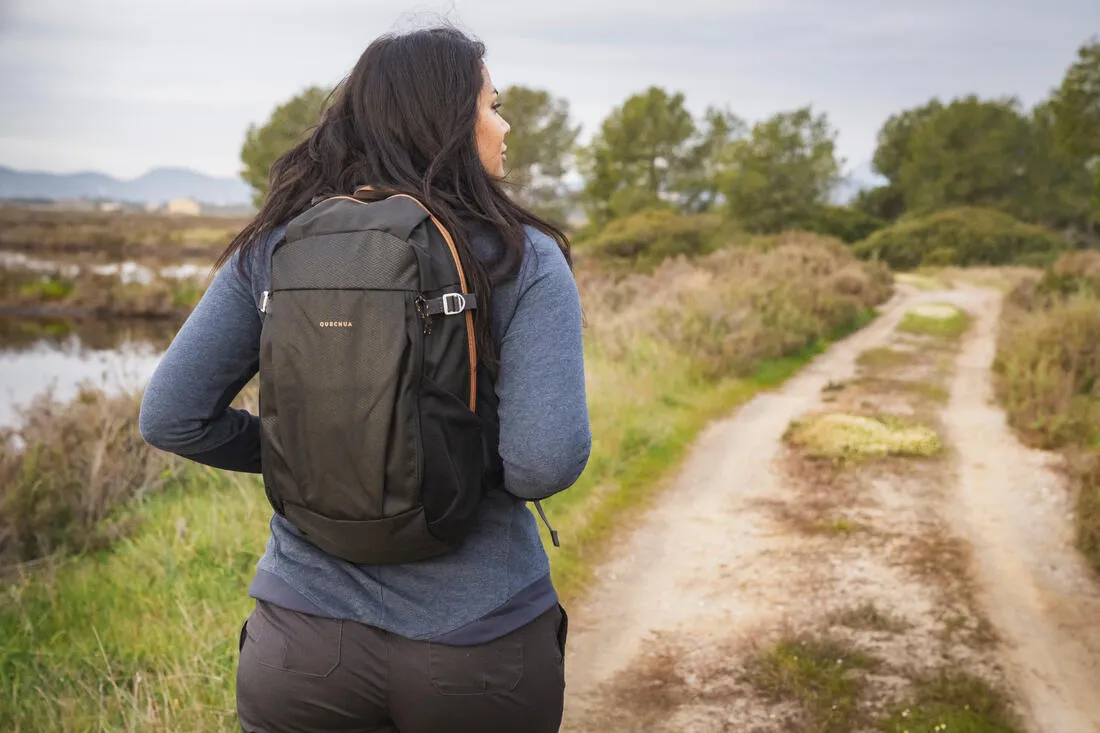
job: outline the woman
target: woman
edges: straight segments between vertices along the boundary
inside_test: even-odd
[[[500,425],[496,462],[503,466],[504,490],[489,490],[481,502],[474,528],[455,551],[421,562],[393,565],[356,565],[320,551],[278,513],[272,516],[270,538],[248,593],[257,601],[242,631],[237,684],[238,715],[244,731],[398,731],[405,733],[460,731],[558,731],[562,715],[566,618],[550,579],[548,561],[526,501],[544,498],[573,484],[586,464],[591,442],[584,388],[580,306],[565,235],[502,193],[507,131],[483,57],[484,46],[448,27],[379,38],[367,48],[309,137],[274,164],[267,203],[224,253],[211,286],[175,339],[146,389],[140,427],[148,443],[202,463],[229,470],[260,472],[259,418],[228,405],[257,370],[262,319],[260,301],[270,279],[270,255],[287,222],[328,196],[347,195],[360,187],[418,197],[452,234],[472,290],[480,294],[475,326],[478,351],[490,366],[497,407],[479,407],[479,417]]]

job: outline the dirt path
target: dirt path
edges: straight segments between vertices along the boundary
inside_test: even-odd
[[[1013,437],[993,399],[989,367],[994,357],[998,300],[986,297],[977,311],[977,327],[960,355],[945,419],[950,438],[960,455],[956,512],[950,513],[960,532],[971,539],[982,584],[981,593],[995,626],[1003,632],[1008,672],[1038,731],[1100,732],[1100,589],[1072,544],[1071,503],[1046,453],[1026,449]]]
[[[731,417],[711,425],[699,439],[674,483],[597,574],[597,583],[585,602],[572,610],[565,727],[569,732],[805,730],[806,706],[764,691],[749,678],[763,647],[778,638],[821,628],[887,660],[863,675],[861,706],[880,719],[913,688],[921,669],[966,667],[991,684],[1012,684],[1035,733],[1096,733],[1100,724],[1100,593],[1069,545],[1066,500],[1057,480],[1015,442],[987,395],[998,299],[991,291],[904,292],[883,307],[883,315],[869,327],[838,344],[777,391],[757,397]],[[841,393],[844,404],[876,412],[928,415],[963,457],[903,468],[826,474],[791,456],[782,438],[793,420],[824,407],[845,384],[873,384]],[[952,302],[978,317],[959,354],[957,377],[949,377],[956,354],[946,357],[925,343],[901,337],[894,330],[906,311],[921,302]],[[868,607],[872,618],[897,618],[907,633],[848,629],[834,619]],[[856,363],[862,353],[888,345],[904,356],[891,372],[871,375]],[[917,400],[931,376],[940,375],[954,395],[947,408]],[[986,626],[983,602],[1000,636],[1017,642],[994,644]],[[813,730],[874,729],[825,726],[827,711]],[[973,540],[973,554],[960,536]]]

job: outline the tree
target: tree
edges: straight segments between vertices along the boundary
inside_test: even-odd
[[[253,189],[253,202],[256,207],[261,206],[268,192],[270,168],[278,158],[303,139],[310,129],[318,123],[330,92],[319,87],[311,87],[275,108],[267,122],[260,126],[250,125],[240,154],[243,165],[241,176]]]
[[[1069,67],[1061,85],[1055,92],[1051,101],[1056,122],[1056,131],[1059,141],[1067,150],[1083,160],[1100,155],[1100,38],[1079,48],[1077,61]]]
[[[1069,67],[1061,85],[1054,93],[1051,103],[1054,136],[1058,146],[1070,158],[1091,171],[1092,183],[1091,203],[1088,226],[1095,231],[1100,225],[1100,39],[1095,39],[1078,50],[1078,60]]]
[[[892,184],[885,185],[859,191],[852,203],[853,207],[874,218],[889,222],[896,221],[904,212],[904,200],[896,185]]]
[[[718,203],[724,174],[730,160],[730,146],[745,136],[747,131],[745,122],[728,110],[708,108],[704,114],[703,123],[691,142],[682,167],[669,186],[678,195],[678,208],[688,213],[700,213],[710,210]]]
[[[521,86],[511,86],[502,92],[503,115],[512,128],[507,138],[508,182],[516,199],[541,215],[561,225],[568,216],[569,197],[562,180],[568,169],[571,155],[581,128],[570,124],[569,103],[563,99],[551,97],[548,92]]]
[[[1002,207],[1026,194],[1031,142],[1029,120],[1022,114],[1016,99],[984,100],[970,95],[930,112],[911,130],[895,179],[908,210],[917,213],[964,205]]]
[[[835,154],[835,133],[824,114],[815,115],[809,106],[792,112],[778,114],[754,126],[750,138],[732,143],[728,152],[730,159],[723,190],[731,216],[749,231],[768,233],[801,226],[812,220],[827,199],[839,176],[840,163]]]
[[[914,133],[926,120],[943,110],[943,104],[935,98],[922,106],[901,112],[888,118],[878,134],[877,145],[872,162],[873,169],[893,183],[897,181],[901,167],[910,156],[910,142]]]
[[[1056,109],[1052,101],[1038,105],[1029,118],[1029,148],[1026,184],[1012,203],[1011,210],[1018,218],[1056,228],[1086,231],[1092,228],[1095,212],[1090,218],[1090,198],[1093,192],[1094,184],[1086,162],[1060,142],[1057,127]]]
[[[666,205],[677,197],[673,185],[689,163],[691,150],[689,143],[697,132],[694,120],[684,106],[684,94],[671,94],[660,88],[652,87],[644,93],[633,95],[609,114],[589,146],[581,152],[581,165],[586,177],[584,200],[591,219],[598,223],[648,207]]]

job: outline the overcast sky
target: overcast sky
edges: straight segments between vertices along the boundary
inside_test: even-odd
[[[0,0],[0,166],[61,172],[96,170],[131,178],[157,166],[184,166],[220,176],[238,172],[238,153],[249,122],[263,122],[274,106],[309,85],[338,83],[372,37],[422,21],[421,12],[447,12],[488,44],[487,62],[499,88],[515,83],[545,88],[571,101],[574,116],[590,135],[609,110],[630,94],[654,84],[685,92],[692,110],[723,104],[750,121],[809,103],[826,112],[839,132],[839,149],[851,167],[869,160],[878,128],[889,114],[928,100],[978,92],[984,96],[1014,95],[1031,105],[1057,85],[1080,45],[1100,31],[1100,0],[666,0],[659,2],[616,0],[457,0],[451,3],[392,0]]]

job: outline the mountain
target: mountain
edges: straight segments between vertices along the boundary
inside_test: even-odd
[[[0,166],[0,199],[11,198],[31,199],[36,198],[60,199],[95,198],[142,203],[161,203],[174,198],[193,198],[205,204],[224,205],[247,204],[251,199],[251,189],[238,178],[219,178],[182,168],[157,168],[133,180],[120,180],[104,174],[92,172],[69,174],[19,171]]]

